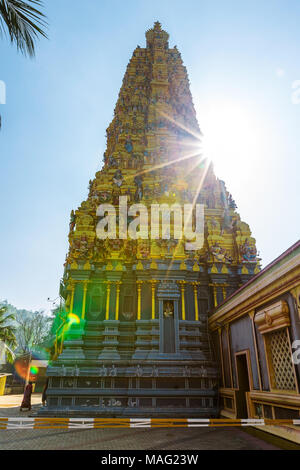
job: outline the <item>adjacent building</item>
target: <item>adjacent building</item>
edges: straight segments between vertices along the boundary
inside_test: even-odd
[[[230,418],[242,418],[299,419],[300,415],[300,250],[300,241],[298,241],[259,273],[223,301],[209,316],[209,324],[221,370],[220,397],[221,415]]]

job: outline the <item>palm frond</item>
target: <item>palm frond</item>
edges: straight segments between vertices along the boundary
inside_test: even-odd
[[[17,330],[13,324],[16,319],[15,315],[12,313],[7,313],[7,306],[3,304],[0,308],[0,340],[4,342],[12,351],[17,347],[17,342],[15,334]],[[7,356],[8,361],[12,360],[12,356],[8,349]]]
[[[16,320],[16,318],[14,314],[9,314],[5,315],[0,315],[0,325],[3,321],[3,323],[8,321],[12,321]]]
[[[29,0],[25,1],[21,0],[0,0],[0,34],[5,34],[7,28],[11,42],[16,44],[18,50],[20,50],[24,55],[34,56],[35,52],[35,41],[40,36],[47,38],[47,36],[44,30],[47,24],[45,20],[45,16],[37,7],[43,6],[41,0]]]
[[[6,359],[8,363],[13,364],[14,362],[15,357],[14,356],[11,352],[12,351],[7,350],[6,353]]]

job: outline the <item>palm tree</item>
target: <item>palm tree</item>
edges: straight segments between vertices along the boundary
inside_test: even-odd
[[[0,0],[0,34],[3,36],[7,31],[11,42],[16,44],[18,50],[20,50],[24,55],[34,56],[35,52],[35,41],[39,36],[48,37],[43,29],[46,25],[45,16],[41,11],[36,8],[42,6],[42,0],[29,0],[25,1],[21,0]]]
[[[7,360],[12,363],[13,359],[13,355],[11,351],[16,348],[17,344],[15,333],[15,329],[11,323],[15,321],[15,316],[12,314],[7,314],[7,308],[5,305],[0,307],[0,341],[3,341],[6,346],[7,354]]]
[[[25,55],[32,57],[35,55],[35,41],[40,36],[47,38],[44,28],[46,27],[45,15],[41,11],[36,8],[42,6],[42,0],[29,0],[25,1],[21,0],[0,0],[0,35],[2,37],[8,33],[11,42],[16,44],[18,50]],[[0,130],[1,128],[1,114],[0,116]]]

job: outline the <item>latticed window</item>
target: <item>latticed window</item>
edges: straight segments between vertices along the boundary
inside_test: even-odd
[[[271,364],[271,379],[273,388],[280,390],[296,390],[296,385],[294,371],[291,354],[291,350],[287,330],[285,329],[280,329],[266,335],[268,339],[269,360]]]

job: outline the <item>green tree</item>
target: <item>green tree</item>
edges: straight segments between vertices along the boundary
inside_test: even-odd
[[[13,362],[13,356],[10,350],[14,350],[17,346],[17,342],[15,334],[15,329],[13,323],[15,320],[15,316],[12,314],[7,312],[7,306],[3,304],[0,308],[0,340],[8,347],[6,350],[6,357],[9,362]]]
[[[52,321],[53,321],[51,317],[47,317],[42,311],[38,312],[22,311],[18,311],[16,317],[17,329],[18,351],[24,353],[35,349],[42,345],[43,342],[48,338],[50,331]]]

